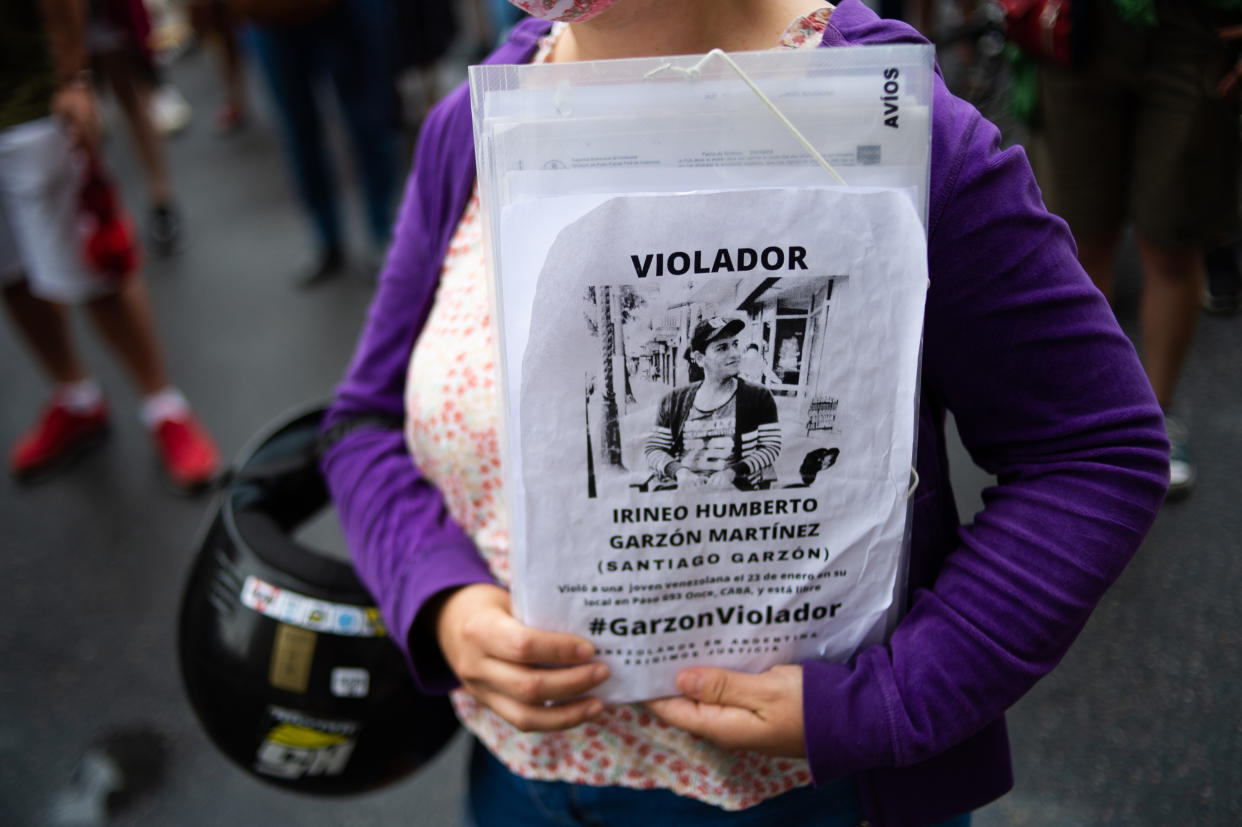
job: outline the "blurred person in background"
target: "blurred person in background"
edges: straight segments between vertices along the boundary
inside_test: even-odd
[[[1242,267],[1239,262],[1242,251],[1242,230],[1226,243],[1208,250],[1205,255],[1206,283],[1203,299],[1205,309],[1209,312],[1222,315],[1236,313],[1242,306]],[[1234,63],[1233,67],[1218,84],[1218,90],[1223,97],[1235,97],[1242,93],[1242,23],[1237,22],[1238,15],[1234,13],[1234,23],[1223,27],[1219,31],[1220,37],[1228,43]]]
[[[330,83],[344,120],[364,201],[369,247],[366,262],[369,269],[378,269],[389,240],[397,176],[398,119],[394,89],[392,50],[394,10],[389,0],[235,0],[234,9],[251,23],[248,34],[280,119],[281,132],[300,200],[311,222],[316,246],[314,259],[297,278],[300,287],[313,287],[345,273],[346,259],[338,182],[331,161],[323,108],[318,94],[323,83]]]
[[[144,43],[149,57],[146,63],[154,89],[151,95],[151,116],[158,132],[165,137],[181,133],[192,119],[193,109],[178,88],[165,74],[163,67],[190,49],[194,42],[194,31],[188,20],[188,12],[181,0],[141,0],[151,27]]]
[[[191,0],[190,10],[194,29],[199,37],[209,42],[217,54],[223,83],[224,100],[217,111],[215,127],[218,134],[225,135],[233,133],[244,125],[248,108],[245,84],[245,70],[234,15],[227,0]]]
[[[933,0],[916,0],[909,4],[904,0],[876,0],[871,6],[876,9],[880,16],[886,18],[905,20],[927,36],[931,35]],[[907,5],[914,7],[907,13]]]
[[[465,29],[470,40],[470,49],[469,62],[474,63],[481,62],[501,41],[509,30],[522,16],[522,12],[513,6],[506,0],[457,0],[452,5],[456,6],[465,24]]]
[[[220,460],[214,442],[196,418],[181,392],[169,383],[146,291],[136,272],[117,280],[91,272],[84,257],[79,222],[79,196],[83,183],[84,157],[98,152],[97,108],[87,71],[85,36],[86,9],[82,0],[7,0],[0,26],[0,272],[4,302],[16,328],[55,385],[50,400],[34,426],[17,440],[9,455],[10,472],[23,481],[46,474],[99,440],[108,431],[109,411],[101,388],[87,371],[70,338],[68,305],[82,304],[98,332],[130,374],[141,396],[141,418],[150,434],[168,476],[187,491],[201,487],[216,474]]]
[[[1079,23],[1092,27],[1094,42],[1080,67],[1042,61],[1039,70],[1039,110],[1034,132],[1036,168],[1050,209],[1067,219],[1077,243],[1079,260],[1102,293],[1112,301],[1114,268],[1124,226],[1129,222],[1135,231],[1143,278],[1139,317],[1142,356],[1146,372],[1164,412],[1171,445],[1170,497],[1188,494],[1196,479],[1185,423],[1171,413],[1175,389],[1192,342],[1204,289],[1204,251],[1233,238],[1239,226],[1239,107],[1236,93],[1223,96],[1220,82],[1233,66],[1230,51],[1218,32],[1224,8],[1242,9],[1240,0],[1111,0],[1083,6],[1093,18]]]
[[[188,105],[178,106],[179,93],[166,85],[160,99],[154,95],[161,84],[148,44],[151,25],[142,0],[89,0],[86,42],[94,63],[114,95],[127,124],[145,181],[149,206],[147,230],[152,250],[159,255],[171,255],[180,250],[183,240],[181,213],[176,204],[168,165],[155,115],[158,101],[167,132],[176,132],[189,118]]]
[[[944,15],[944,11],[937,0],[875,0],[870,4],[881,17],[904,20],[909,23],[930,39],[935,38],[938,19]],[[971,17],[977,5],[981,7],[986,0],[952,0],[947,7],[947,13],[957,24]]]
[[[441,2],[437,0],[404,0],[395,4],[395,34],[394,63],[398,86],[413,92],[409,97],[401,96],[402,126],[411,142],[416,135],[423,118],[440,97],[439,61],[446,55],[457,35],[459,27],[457,4]],[[403,158],[409,154],[403,145]]]
[[[1242,269],[1239,265],[1239,256],[1242,251],[1242,242],[1234,240],[1214,248],[1205,253],[1206,284],[1203,297],[1204,308],[1211,313],[1225,315],[1237,312],[1242,304]]]
[[[506,0],[488,0],[493,22],[500,36],[504,36],[512,26],[516,24],[524,15],[520,9]]]

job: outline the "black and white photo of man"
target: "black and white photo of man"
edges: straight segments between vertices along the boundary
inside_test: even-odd
[[[648,467],[665,481],[676,480],[679,488],[705,487],[718,490],[740,489],[747,490],[767,486],[766,476],[781,452],[781,437],[775,400],[766,388],[747,381],[739,375],[742,358],[739,336],[746,327],[741,318],[715,316],[697,323],[685,357],[702,370],[703,379],[671,391],[660,402],[656,422],[644,451]]]

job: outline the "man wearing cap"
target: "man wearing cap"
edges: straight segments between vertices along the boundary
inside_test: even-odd
[[[781,438],[775,401],[768,389],[740,378],[741,353],[738,337],[746,325],[742,319],[715,316],[697,323],[686,358],[703,370],[703,379],[668,393],[660,403],[656,424],[644,450],[649,467],[664,480],[676,480],[679,487],[739,488],[748,490],[759,486],[780,453]]]

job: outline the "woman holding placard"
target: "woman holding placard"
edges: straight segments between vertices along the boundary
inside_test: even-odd
[[[472,770],[472,817],[476,823],[672,822],[874,824],[965,823],[967,812],[1003,794],[1012,783],[1003,712],[1059,661],[1095,605],[1138,546],[1165,494],[1168,454],[1162,420],[1132,347],[1076,260],[1066,225],[1045,211],[1021,149],[1000,150],[996,129],[939,84],[934,99],[926,312],[908,613],[885,644],[864,649],[851,663],[803,662],[752,675],[707,668],[688,669],[677,682],[682,695],[641,705],[606,706],[590,694],[608,675],[586,639],[527,628],[509,614],[507,526],[500,513],[498,415],[468,98],[460,89],[429,116],[367,329],[329,417],[329,426],[376,413],[406,415],[406,434],[358,427],[326,453],[324,468],[359,568],[425,689],[454,692],[458,716],[479,741]],[[913,29],[877,18],[857,0],[829,7],[812,0],[566,0],[516,3],[539,16],[569,23],[522,22],[490,62],[568,61],[761,49],[922,42]],[[960,528],[949,484],[943,433],[948,410],[976,460],[999,479],[975,522]]]

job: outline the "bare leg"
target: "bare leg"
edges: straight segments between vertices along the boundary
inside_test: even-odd
[[[172,199],[171,183],[162,142],[150,118],[150,99],[152,91],[148,84],[138,79],[127,55],[121,52],[110,52],[100,56],[101,66],[124,114],[130,129],[146,181],[149,199],[152,205],[168,205]]]
[[[223,0],[213,3],[217,16],[217,30],[222,50],[227,100],[228,104],[240,112],[245,111],[245,99],[244,70],[234,24]]]
[[[1120,236],[1117,232],[1095,236],[1083,236],[1075,235],[1079,261],[1096,286],[1111,303],[1113,290],[1113,270],[1116,255],[1120,241]]]
[[[224,0],[198,0],[189,6],[194,26],[202,38],[211,41],[216,51],[222,75],[225,100],[218,117],[218,126],[225,131],[239,126],[246,108],[245,73],[232,15]]]
[[[1202,252],[1196,249],[1177,250],[1158,246],[1139,238],[1138,246],[1144,277],[1144,286],[1140,312],[1140,323],[1143,337],[1142,352],[1147,374],[1161,406],[1167,410],[1173,399],[1175,388],[1190,348],[1199,315],[1204,276]]]
[[[143,395],[148,396],[167,387],[169,383],[155,328],[154,319],[144,285],[140,278],[133,278],[124,288],[116,293],[90,302],[86,306],[93,323],[127,369]]]
[[[5,287],[3,291],[5,305],[17,328],[42,366],[57,384],[68,384],[87,379],[87,374],[75,350],[71,339],[66,308],[62,305],[39,298],[30,292],[25,281]]]
[[[129,371],[144,397],[141,415],[149,430],[166,471],[176,484],[187,490],[195,490],[211,479],[219,468],[219,452],[210,435],[188,408],[184,399],[168,382],[145,287],[142,281],[135,277],[119,292],[90,303],[87,308],[96,326]]]

